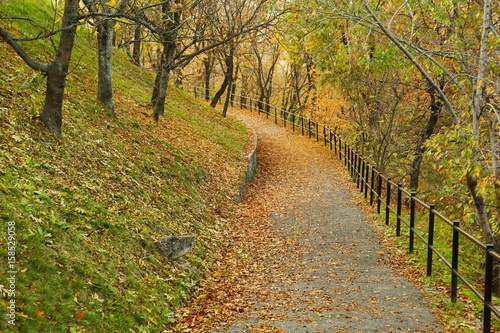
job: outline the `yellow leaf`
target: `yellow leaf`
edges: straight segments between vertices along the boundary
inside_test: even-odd
[[[30,317],[22,312],[16,312],[16,315],[20,317],[27,318],[28,318]]]
[[[152,316],[148,316],[148,318],[153,324],[157,325],[158,323]]]

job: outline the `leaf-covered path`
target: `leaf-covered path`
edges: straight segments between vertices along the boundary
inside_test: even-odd
[[[346,172],[333,162],[331,153],[320,144],[292,133],[257,115],[234,110],[232,114],[257,131],[259,142],[259,171],[242,203],[236,207],[236,217],[230,220],[223,239],[224,253],[218,269],[203,281],[194,300],[180,313],[176,330],[186,332],[405,332],[443,332],[443,327],[436,320],[419,289],[391,270],[387,262],[390,257],[379,241],[375,230],[352,198],[352,186],[346,177]]]

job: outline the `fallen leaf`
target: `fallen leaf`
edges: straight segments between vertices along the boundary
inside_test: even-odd
[[[81,309],[79,309],[79,311],[78,309],[74,315],[74,318],[78,320],[80,320],[84,318],[84,311]]]

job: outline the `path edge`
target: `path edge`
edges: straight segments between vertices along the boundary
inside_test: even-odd
[[[240,190],[237,200],[238,203],[241,202],[247,190],[249,185],[253,179],[257,171],[258,159],[257,152],[258,142],[258,138],[256,132],[253,127],[249,126],[245,124],[246,127],[252,131],[253,137],[253,147],[251,152],[246,156],[247,162],[247,169]]]

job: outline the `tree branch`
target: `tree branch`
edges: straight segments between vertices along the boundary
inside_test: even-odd
[[[444,92],[434,80],[430,76],[428,72],[424,69],[407,49],[403,45],[395,35],[384,26],[376,14],[372,10],[369,5],[365,1],[364,5],[370,15],[375,21],[379,27],[388,38],[398,47],[420,72],[431,86],[436,89],[444,103],[455,124],[460,124],[460,119],[457,115],[451,103]]]
[[[23,60],[28,66],[37,71],[42,71],[40,72],[46,73],[48,69],[48,64],[41,63],[36,61],[28,55],[20,45],[15,41],[13,37],[0,27],[0,37],[6,41]]]

